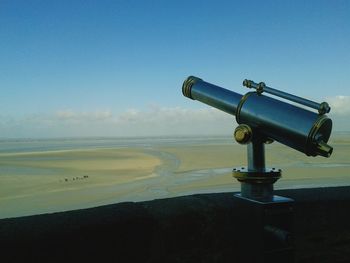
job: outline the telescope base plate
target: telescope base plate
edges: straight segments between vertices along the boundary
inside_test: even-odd
[[[233,177],[235,177],[238,181],[243,182],[247,182],[257,184],[272,184],[276,182],[281,176],[281,169],[271,168],[266,168],[261,171],[251,171],[249,170],[245,167],[241,167],[239,168],[234,168],[233,171]]]
[[[281,176],[281,170],[274,168],[266,168],[259,171],[252,171],[245,167],[233,168],[233,175],[241,184],[241,197],[262,202],[272,202],[274,197],[273,192],[273,185]]]

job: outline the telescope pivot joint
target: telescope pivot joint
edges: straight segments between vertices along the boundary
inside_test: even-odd
[[[247,144],[251,141],[253,133],[252,130],[249,125],[243,124],[239,124],[241,125],[237,126],[234,132],[234,137],[236,141],[240,144]]]

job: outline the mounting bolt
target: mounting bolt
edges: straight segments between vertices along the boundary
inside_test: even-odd
[[[244,124],[240,124],[235,130],[234,133],[234,137],[237,142],[241,144],[246,144],[250,142],[252,137],[252,131],[250,127],[248,125]]]

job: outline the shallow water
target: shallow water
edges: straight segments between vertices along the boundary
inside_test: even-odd
[[[153,137],[119,138],[72,138],[50,139],[0,139],[0,153],[16,153],[33,152],[54,151],[65,150],[86,149],[109,148],[148,148],[157,146],[170,145],[204,144],[202,143],[211,144],[224,143],[232,142],[231,137],[227,136],[193,137],[195,136],[181,137]]]
[[[246,147],[234,143],[231,137],[213,137],[126,138],[89,138],[82,139],[66,138],[62,139],[14,140],[0,140],[0,218],[70,210],[125,201],[136,201],[149,200],[198,193],[228,192],[239,191],[241,185],[231,176],[232,168],[246,165],[239,160],[245,160],[246,152]],[[335,151],[332,157],[328,159],[322,157],[316,158],[308,157],[282,145],[275,143],[265,148],[268,155],[267,166],[282,168],[283,176],[274,186],[278,189],[350,185],[350,142],[350,134],[346,139],[342,133],[340,143],[335,143]],[[131,149],[158,159],[162,162],[155,167],[152,173],[130,176],[128,180],[118,181],[119,173],[113,175],[113,167],[109,168],[102,165],[94,167],[93,162],[102,162],[112,166],[114,157],[122,163],[130,157],[121,155],[110,156],[110,150],[104,149],[118,149],[122,152]],[[135,158],[135,168],[140,165]],[[231,152],[227,149],[236,149]],[[184,166],[184,157],[187,162]],[[209,155],[212,150],[214,155]],[[206,157],[201,151],[205,151]],[[89,175],[88,179],[83,177]]]

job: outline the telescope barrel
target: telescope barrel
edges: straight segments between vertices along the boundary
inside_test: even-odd
[[[193,76],[189,76],[183,85],[182,88],[183,95],[194,100],[197,100],[223,111],[232,115],[236,114],[237,107],[242,97],[242,95],[234,92],[214,85],[206,82],[199,78]]]
[[[321,115],[285,102],[263,95],[258,92],[249,92],[243,96],[234,92],[214,85],[204,81],[202,79],[190,76],[185,81],[182,87],[183,94],[187,97],[204,103],[235,116],[237,123],[249,125],[254,131],[259,133],[267,139],[273,139],[308,155],[314,156],[319,155],[327,157],[331,155],[333,148],[327,144],[332,128],[332,121],[325,115]]]

